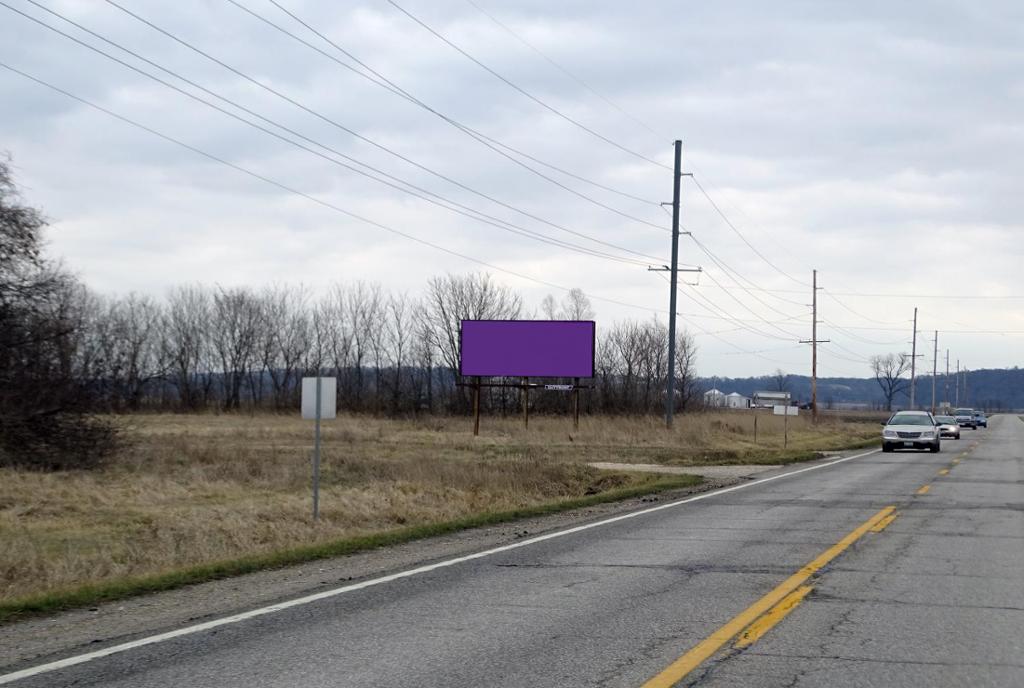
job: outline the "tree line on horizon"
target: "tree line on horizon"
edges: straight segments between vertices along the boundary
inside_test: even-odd
[[[459,328],[462,319],[594,319],[593,307],[582,291],[573,288],[559,301],[549,294],[536,310],[528,309],[521,294],[483,273],[432,277],[418,296],[392,291],[376,283],[335,284],[320,294],[304,286],[276,285],[260,288],[195,284],[174,287],[161,299],[142,295],[106,296],[95,293],[43,252],[44,215],[23,203],[6,162],[0,158],[0,465],[25,464],[43,468],[86,467],[95,464],[116,445],[115,429],[98,414],[144,411],[297,411],[302,377],[319,374],[338,376],[338,408],[354,412],[399,415],[467,412],[469,392],[459,385]],[[661,413],[668,374],[668,328],[653,318],[646,321],[627,320],[598,329],[592,389],[581,399],[588,413]],[[677,406],[681,411],[700,402],[694,338],[682,331],[677,340]],[[488,388],[480,401],[487,410],[515,412],[522,406],[518,388]],[[539,412],[568,410],[568,395],[552,393],[530,395],[530,406]]]

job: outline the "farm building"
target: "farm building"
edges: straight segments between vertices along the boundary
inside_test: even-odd
[[[718,389],[712,389],[704,392],[704,406],[711,408],[719,408],[727,406],[727,395]]]
[[[728,408],[733,408],[746,409],[751,407],[751,399],[736,392],[734,392],[727,395],[725,399],[725,406]]]
[[[772,407],[778,405],[788,405],[791,400],[791,393],[783,391],[756,391],[753,396],[753,407],[761,408]]]

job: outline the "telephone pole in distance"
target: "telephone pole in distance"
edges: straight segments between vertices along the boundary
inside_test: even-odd
[[[817,285],[817,270],[814,269],[812,275],[812,335],[810,340],[800,340],[800,343],[811,344],[812,352],[811,399],[812,420],[816,424],[818,419],[817,402],[817,344],[822,343],[827,343],[831,340],[819,340],[817,337],[817,325],[819,321],[817,314],[817,292],[820,288]]]

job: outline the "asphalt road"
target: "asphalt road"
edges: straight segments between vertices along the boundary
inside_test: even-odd
[[[703,686],[1024,686],[1024,421],[1003,415],[987,430],[965,431],[962,442],[944,441],[942,453],[876,453],[818,468],[788,467],[767,475],[798,473],[700,497],[696,500],[328,597],[324,599],[128,650],[18,681],[19,686],[217,687],[376,686],[384,687],[521,686],[640,686],[696,647],[712,647],[710,658],[664,681]],[[802,601],[763,616],[754,642],[739,649],[729,631],[756,604],[788,581],[797,580]]]

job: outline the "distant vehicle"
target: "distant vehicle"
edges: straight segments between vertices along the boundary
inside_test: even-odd
[[[967,427],[973,429],[977,429],[977,423],[975,419],[975,414],[973,409],[969,408],[957,408],[953,414],[958,424],[962,427]]]
[[[940,433],[940,437],[951,437],[958,440],[962,437],[960,427],[953,416],[943,415],[937,415],[934,420],[938,423]]]
[[[987,428],[987,418],[985,414],[981,411],[975,411],[974,416],[976,427],[983,427]]]
[[[882,434],[882,446],[883,452],[892,452],[896,449],[909,449],[928,450],[935,453],[940,452],[940,431],[935,419],[930,413],[923,411],[902,411],[894,414],[885,425]]]

